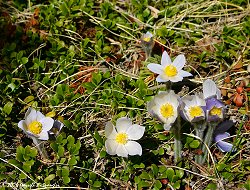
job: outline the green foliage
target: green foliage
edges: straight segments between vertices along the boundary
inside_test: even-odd
[[[166,189],[171,187],[175,189],[183,189],[195,184],[193,188],[201,187],[200,183],[206,179],[196,173],[211,177],[205,189],[217,189],[216,181],[221,181],[226,185],[249,189],[250,183],[247,179],[250,170],[247,155],[249,148],[247,144],[248,136],[240,132],[235,141],[241,152],[222,154],[213,145],[211,150],[216,159],[211,172],[211,165],[205,165],[201,172],[194,170],[193,155],[199,151],[200,141],[192,137],[183,135],[184,157],[177,167],[173,166],[173,134],[164,131],[162,124],[150,117],[146,109],[148,101],[159,91],[165,90],[165,86],[155,82],[152,73],[146,69],[147,63],[160,63],[162,50],[166,49],[173,58],[180,52],[187,57],[187,70],[192,71],[195,79],[216,76],[222,87],[223,72],[229,73],[234,83],[240,78],[249,61],[249,50],[250,18],[247,14],[248,4],[243,0],[217,1],[151,1],[146,0],[118,1],[71,0],[27,1],[13,0],[7,2],[1,1],[0,20],[1,37],[0,42],[0,114],[0,186],[12,182],[29,186],[34,184],[33,188],[45,185],[51,186],[56,185],[66,187],[80,187],[92,189]],[[139,141],[143,150],[142,156],[132,156],[125,158],[108,155],[105,149],[104,127],[106,122],[111,120],[115,123],[116,119],[125,116],[146,127],[145,136]],[[54,118],[62,121],[65,126],[57,137],[46,142],[44,146],[48,153],[48,160],[43,160],[29,138],[18,127],[18,121],[23,120],[27,107],[32,107],[46,114],[55,110]],[[138,44],[141,35],[148,30],[152,32],[156,41],[151,57],[146,60]],[[240,71],[232,72],[231,66],[242,61],[243,65]],[[190,91],[197,87],[196,83],[188,86],[190,81],[186,83]],[[184,85],[178,84],[172,88],[177,92]],[[190,133],[192,129],[183,125],[183,131]]]

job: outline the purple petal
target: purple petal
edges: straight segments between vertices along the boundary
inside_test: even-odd
[[[231,135],[228,133],[219,133],[221,134],[217,134],[215,137],[215,141],[219,149],[223,152],[228,152],[235,151],[231,148],[233,148],[233,145],[230,143],[224,141],[223,139],[225,139],[229,137]]]
[[[222,122],[221,122],[215,130],[214,134],[216,135],[222,133],[223,133],[230,129],[234,124],[235,123],[231,120],[227,120]]]
[[[222,102],[219,100],[215,98],[210,98],[206,99],[206,109],[209,110],[210,110],[214,107],[219,107],[217,108],[225,107],[223,103],[224,102]]]

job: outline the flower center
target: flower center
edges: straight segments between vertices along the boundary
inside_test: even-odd
[[[161,113],[163,117],[168,118],[174,115],[174,113],[173,106],[171,104],[167,103],[167,104],[162,105],[160,109],[160,113]]]
[[[196,117],[201,116],[203,115],[203,111],[200,106],[192,106],[191,108],[190,106],[189,113],[192,118]]]
[[[128,139],[128,135],[125,133],[118,133],[116,136],[115,140],[117,143],[125,145],[127,143]]]
[[[28,126],[28,130],[34,134],[36,134],[36,135],[41,133],[42,129],[42,124],[41,123],[37,121],[35,121],[31,122]]]
[[[169,65],[165,67],[164,72],[168,77],[173,77],[177,75],[177,71],[176,67],[172,65]]]
[[[142,39],[146,42],[149,42],[150,41],[150,37],[146,37]]]
[[[216,115],[220,116],[222,113],[222,109],[217,107],[213,107],[210,111],[210,115]]]

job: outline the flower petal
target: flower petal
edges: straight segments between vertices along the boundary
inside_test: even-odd
[[[143,135],[145,130],[145,127],[135,124],[131,126],[130,126],[126,132],[128,135],[128,139],[131,140],[136,140],[140,139]]]
[[[234,122],[231,120],[226,120],[222,122],[218,125],[218,128],[217,126],[214,132],[214,136],[215,135],[226,132],[228,130],[234,125]]]
[[[31,108],[28,110],[29,113],[26,118],[26,125],[28,126],[32,121],[36,121],[37,115],[37,111],[35,109]]]
[[[49,138],[48,132],[46,131],[42,131],[39,135],[38,139],[43,140],[48,140]]]
[[[48,117],[45,117],[40,120],[38,121],[41,122],[42,126],[42,130],[45,131],[49,131],[52,127],[54,123],[54,120],[52,118]]]
[[[228,133],[219,133],[221,134],[217,134],[215,137],[215,141],[217,144],[217,145],[222,152],[228,152],[232,151],[233,145],[230,143],[228,143],[222,140],[225,139],[231,135]]]
[[[40,111],[37,111],[37,114],[36,112],[37,116],[36,120],[39,121],[45,117]]]
[[[126,132],[128,128],[132,125],[132,121],[128,118],[126,117],[122,117],[118,119],[117,118],[116,124],[116,128],[118,133],[122,132]]]
[[[107,122],[105,128],[105,134],[106,138],[111,139],[115,139],[115,138],[117,134],[117,133],[114,126],[111,122]]]
[[[151,63],[147,65],[147,68],[151,71],[157,74],[162,74],[165,72],[163,71],[164,69],[161,65],[153,63]]]
[[[166,82],[170,80],[169,78],[165,77],[163,76],[165,75],[159,75],[156,77],[156,81],[159,82]]]
[[[192,74],[186,71],[182,70],[181,70],[178,72],[181,77],[185,77],[194,76]]]
[[[203,90],[204,98],[206,99],[208,98],[217,96],[218,92],[218,89],[215,83],[215,82],[210,79],[206,79],[208,80],[204,81],[203,86]]]
[[[161,65],[165,68],[166,66],[172,63],[171,59],[167,52],[165,50],[162,55],[161,61]]]
[[[19,128],[25,131],[27,130],[27,128],[26,124],[24,120],[20,120],[22,121],[19,121],[18,126]]]
[[[178,69],[176,70],[181,70],[184,66],[186,62],[185,56],[182,54],[180,55],[178,55],[173,62],[173,65]]]
[[[121,145],[119,143],[116,149],[116,153],[118,156],[127,157],[128,157],[128,152],[125,147],[124,145]]]
[[[172,125],[169,123],[165,123],[163,127],[165,128],[163,129],[169,131],[171,129]]]
[[[105,144],[106,152],[111,155],[115,155],[116,154],[116,150],[118,146],[118,143],[115,142],[117,141],[108,139],[105,141]]]
[[[137,142],[133,141],[128,141],[128,142],[125,146],[126,149],[129,155],[140,155],[141,157],[142,153],[142,149],[141,145]]]
[[[173,82],[179,82],[183,80],[183,77],[179,75],[174,76],[176,77],[170,77],[170,81]]]

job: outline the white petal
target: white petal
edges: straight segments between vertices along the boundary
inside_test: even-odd
[[[162,77],[164,75],[158,75],[156,79],[157,82],[166,82],[170,80],[168,79],[166,79]]]
[[[46,118],[42,118],[42,119],[38,121],[41,122],[42,126],[42,130],[44,131],[48,131],[52,128],[54,121],[53,119],[49,117],[44,117]]]
[[[162,55],[161,61],[161,65],[165,68],[166,66],[172,63],[171,59],[167,52],[165,50]]]
[[[181,70],[178,72],[180,76],[185,77],[194,76],[192,74],[186,71],[182,70]]]
[[[29,107],[25,114],[25,119],[27,119],[27,117],[33,109],[34,108]]]
[[[164,73],[164,69],[161,65],[152,63],[151,63],[147,65],[147,68],[151,71],[157,74],[163,74]]]
[[[171,128],[172,127],[170,123],[166,123],[166,125],[165,123],[163,127],[165,128],[163,129],[169,131]]]
[[[105,144],[106,152],[111,155],[115,155],[116,154],[116,150],[118,146],[118,142],[117,144],[115,140],[111,140],[107,139],[105,142]]]
[[[115,138],[117,134],[117,133],[114,126],[111,122],[107,122],[105,128],[105,134],[106,138],[111,139],[115,139]]]
[[[145,35],[145,36],[150,38],[153,37],[153,34],[148,31],[147,31]]]
[[[27,127],[32,121],[36,121],[37,115],[37,111],[35,109],[31,108],[29,111],[28,109],[29,113],[27,116],[26,121],[25,120]]]
[[[119,143],[116,150],[116,154],[119,155],[117,156],[128,157],[128,151],[126,149],[124,145],[119,145]]]
[[[205,99],[209,98],[210,97],[216,96],[218,92],[217,86],[216,86],[215,82],[210,79],[206,79],[208,80],[204,81],[203,86],[203,94]]]
[[[116,124],[116,128],[118,133],[122,132],[126,132],[128,128],[132,125],[132,121],[128,118],[126,117],[122,117],[118,119],[117,118]]]
[[[45,117],[40,111],[37,111],[37,116],[36,120],[38,121]]]
[[[184,66],[186,62],[185,56],[182,54],[180,55],[178,55],[173,62],[173,65],[178,69],[176,70],[181,70]]]
[[[170,80],[172,82],[178,82],[183,80],[183,77],[180,75],[176,75],[175,77],[171,77]]]
[[[126,149],[129,155],[140,155],[141,157],[142,153],[142,148],[140,144],[134,141],[128,141],[128,142],[125,146]]]
[[[38,139],[39,138],[41,140],[48,140],[49,138],[48,132],[46,131],[42,131],[39,135]]]
[[[18,126],[19,128],[25,131],[27,130],[27,128],[26,124],[24,120],[20,120],[22,121],[19,121]]]
[[[135,124],[131,126],[130,126],[126,132],[128,135],[128,139],[131,140],[136,140],[140,139],[143,135],[145,130],[145,127]]]

